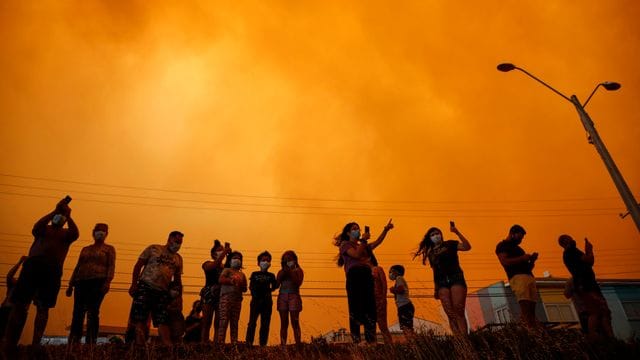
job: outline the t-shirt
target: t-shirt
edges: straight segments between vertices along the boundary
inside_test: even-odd
[[[524,250],[518,245],[511,241],[507,240],[502,240],[496,247],[495,253],[498,254],[503,253],[507,253],[507,258],[515,258],[526,254]],[[521,262],[519,263],[503,267],[509,279],[516,275],[520,274],[524,274],[533,276],[532,270],[533,268],[533,264],[529,262]]]
[[[114,275],[115,265],[115,249],[112,245],[104,244],[99,245],[94,244],[89,246],[84,247],[81,251],[76,268],[73,275],[73,280],[77,281],[95,279],[112,279]]]
[[[434,272],[434,279],[437,281],[446,277],[463,273],[463,272],[459,264],[458,251],[458,241],[452,240],[448,240],[431,248],[428,255],[429,262]]]
[[[250,283],[249,287],[251,292],[252,297],[255,299],[267,300],[271,300],[271,292],[277,288],[277,284],[276,277],[273,273],[265,271],[256,271],[251,274],[250,279]]]
[[[205,286],[210,286],[219,285],[219,277],[222,271],[222,268],[216,267],[208,271],[204,269],[205,264],[212,262],[213,261],[208,261],[204,263],[203,263],[202,267],[205,274]]]
[[[46,263],[53,265],[61,270],[67,255],[69,247],[79,236],[78,232],[71,229],[59,228],[49,225],[41,226],[37,223],[32,232],[35,238],[33,243],[29,251],[29,257],[40,257]]]
[[[230,296],[234,299],[240,301],[242,300],[242,295],[244,289],[240,285],[221,284],[221,289],[220,294],[221,296],[225,295]],[[245,275],[241,271],[230,268],[224,268],[219,278],[237,278],[236,283],[238,284],[244,282],[246,285],[246,279]]]
[[[139,280],[146,282],[151,287],[158,290],[166,291],[169,289],[169,285],[175,274],[182,274],[183,264],[182,257],[177,253],[173,253],[168,250],[166,246],[160,245],[151,245],[142,252],[138,259],[144,261],[145,265]]]
[[[369,266],[368,259],[360,259],[354,258],[348,255],[347,251],[353,248],[353,249],[357,248],[357,244],[351,241],[343,241],[340,246],[340,255],[344,261],[344,269],[347,273],[351,268],[361,266]]]
[[[397,307],[400,307],[408,304],[412,302],[409,298],[409,289],[407,284],[403,276],[398,275],[395,280],[395,287],[403,286],[404,288],[404,292],[399,294],[398,293],[394,294],[394,296]]]
[[[576,247],[571,247],[564,250],[563,255],[563,261],[573,278],[574,286],[578,291],[591,289],[597,285],[595,274],[593,270],[592,265],[582,259],[584,253]]]
[[[282,269],[278,276],[281,276],[280,287],[280,294],[298,294],[300,286],[295,282],[294,282],[292,275],[296,272],[298,276],[302,276],[302,269],[299,267],[286,271]]]

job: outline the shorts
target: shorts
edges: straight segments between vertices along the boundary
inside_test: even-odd
[[[215,308],[219,304],[220,298],[220,285],[216,284],[217,285],[211,285],[205,286],[201,289],[200,294],[201,300],[201,304],[205,305],[212,304]]]
[[[30,257],[25,260],[23,267],[10,299],[13,304],[18,304],[29,305],[32,300],[37,307],[46,308],[51,308],[55,307],[61,284],[62,270],[57,266],[47,263],[40,257]]]
[[[300,294],[296,293],[279,293],[277,300],[277,310],[280,311],[298,312],[302,311],[302,302]]]
[[[517,301],[526,301],[537,302],[538,296],[535,278],[533,276],[526,274],[518,274],[509,279],[510,286],[515,296]]]
[[[170,297],[169,292],[155,289],[151,287],[145,282],[139,281],[138,284],[138,288],[133,297],[133,301],[131,311],[131,318],[134,322],[143,323],[147,323],[150,312],[154,326],[164,325],[168,324],[170,319],[169,317],[168,306],[171,300]]]
[[[398,307],[398,316],[400,328],[403,330],[413,330],[413,321],[415,310],[413,303],[409,303],[402,306]]]
[[[457,274],[453,274],[448,276],[444,276],[434,279],[435,290],[437,291],[441,288],[450,288],[455,285],[464,286],[466,289],[467,285],[463,273],[459,273]]]

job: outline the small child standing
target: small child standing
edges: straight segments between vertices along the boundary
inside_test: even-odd
[[[400,327],[404,334],[406,339],[410,339],[414,336],[413,321],[415,310],[414,306],[409,298],[409,288],[404,278],[405,268],[401,265],[394,265],[390,268],[389,277],[391,280],[395,280],[395,284],[389,290],[394,296],[397,308]]]
[[[249,287],[252,297],[250,305],[250,313],[246,336],[246,344],[253,345],[258,316],[260,319],[259,342],[261,347],[267,345],[273,302],[271,293],[278,288],[275,274],[267,271],[271,264],[272,256],[267,250],[257,256],[258,265],[261,270],[251,273]]]
[[[288,332],[289,318],[291,319],[291,324],[296,344],[301,344],[301,330],[299,316],[302,309],[302,301],[299,290],[304,278],[304,273],[298,262],[298,257],[294,251],[288,250],[283,253],[281,260],[281,269],[278,273],[276,278],[280,289],[277,301],[277,309],[280,315],[281,323],[280,335],[281,345],[286,345]]]
[[[230,337],[231,343],[235,345],[238,339],[238,324],[241,310],[242,294],[247,291],[247,281],[245,275],[241,272],[242,264],[242,253],[235,251],[228,255],[225,267],[220,276],[219,281],[221,286],[219,307],[220,315],[218,338],[218,344],[222,345],[225,341],[227,327],[230,327]]]

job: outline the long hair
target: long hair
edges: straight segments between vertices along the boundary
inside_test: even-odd
[[[436,231],[442,233],[440,229],[436,227],[430,227],[425,234],[422,240],[419,244],[418,250],[415,253],[413,259],[419,256],[422,256],[422,261],[423,265],[426,265],[427,258],[430,251],[434,244],[433,243],[430,238],[431,234]]]
[[[341,233],[334,238],[334,246],[335,244],[339,249],[344,241],[348,241],[350,240],[349,233],[350,230],[353,225],[357,225],[357,223],[355,222],[350,222],[345,225]],[[341,268],[344,264],[344,260],[341,255],[340,250],[339,250],[338,254],[335,259],[337,260],[337,266]]]
[[[282,254],[281,261],[281,265],[283,269],[286,268],[286,263],[285,258],[287,255],[291,257],[297,264],[298,262],[298,258],[296,254],[293,250],[287,250]]]
[[[222,248],[221,242],[217,239],[215,239],[214,242],[214,244],[211,249],[210,252],[212,259],[215,259],[214,255],[217,250],[217,249]]]

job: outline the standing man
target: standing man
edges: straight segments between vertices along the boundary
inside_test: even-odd
[[[58,293],[60,289],[63,266],[69,247],[79,236],[78,228],[70,215],[71,211],[68,205],[71,199],[68,195],[56,205],[55,209],[36,222],[32,231],[34,241],[31,246],[28,257],[25,261],[21,272],[10,299],[13,306],[5,335],[5,354],[9,357],[17,348],[26,320],[29,305],[33,301],[37,308],[37,312],[34,323],[34,330],[32,344],[39,345],[47,323],[49,309],[55,306]],[[64,228],[66,222],[68,227]]]
[[[96,344],[99,327],[99,310],[104,297],[109,290],[111,282],[114,278],[116,253],[114,247],[104,243],[108,233],[108,225],[103,223],[97,223],[93,230],[94,244],[84,247],[80,253],[77,264],[70,279],[66,295],[71,296],[75,287],[73,314],[68,344],[79,343],[82,336],[83,323],[86,313],[87,319],[87,326],[85,344]]]
[[[528,254],[519,246],[521,243],[526,233],[523,227],[519,225],[513,225],[510,229],[508,237],[497,245],[495,252],[508,277],[510,286],[519,304],[521,312],[521,320],[525,326],[532,328],[538,325],[535,315],[535,308],[538,296],[535,279],[533,275],[532,270],[538,257],[538,252]]]
[[[592,340],[596,340],[600,337],[600,332],[607,337],[613,337],[613,332],[611,324],[611,314],[606,301],[596,280],[593,268],[594,261],[593,246],[586,237],[585,240],[585,252],[580,251],[576,246],[576,242],[570,235],[561,235],[558,240],[559,245],[564,249],[563,256],[563,262],[571,274],[573,279],[574,296],[583,304],[588,315],[588,337]]]
[[[178,253],[183,241],[183,233],[172,230],[165,245],[151,245],[143,251],[133,269],[132,282],[129,292],[133,299],[131,315],[136,331],[136,344],[145,344],[145,329],[150,312],[154,324],[157,328],[163,345],[172,345],[169,323],[168,308],[171,299],[168,286],[173,282],[176,287],[182,289],[181,277],[183,266],[183,259]]]

